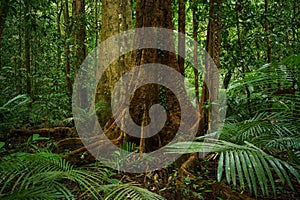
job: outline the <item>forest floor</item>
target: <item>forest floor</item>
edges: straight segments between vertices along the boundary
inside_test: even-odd
[[[225,184],[225,181],[220,183],[216,181],[217,162],[214,159],[209,160],[199,161],[197,167],[190,172],[195,176],[193,178],[187,177],[183,179],[179,177],[178,170],[174,165],[171,165],[162,169],[147,173],[139,174],[135,174],[120,172],[116,172],[112,178],[120,180],[124,183],[137,183],[151,191],[161,195],[170,200],[174,200],[178,199],[185,200],[191,199],[195,200],[200,199],[206,199],[210,200],[217,199],[241,200],[262,199],[275,199],[274,196],[267,198],[263,198],[262,196],[254,197],[254,195],[249,193],[247,189],[244,191],[232,185]],[[53,148],[54,144],[68,137],[74,137],[70,128],[61,127],[54,129],[41,129],[37,130],[23,129],[13,130],[7,140],[8,148],[6,153],[21,152],[27,151],[32,153],[36,152],[35,148]],[[293,192],[287,185],[281,185],[279,181],[275,180],[277,187],[277,200],[295,200],[300,199],[300,186],[296,180],[292,179],[294,190]],[[50,140],[44,140],[30,141],[29,138],[32,133],[34,134],[38,133],[42,137],[46,137]],[[72,160],[72,163],[79,166],[84,164],[79,155]],[[69,146],[64,146],[67,148],[58,150],[61,152],[71,151]],[[272,187],[269,188],[269,193],[272,194]]]

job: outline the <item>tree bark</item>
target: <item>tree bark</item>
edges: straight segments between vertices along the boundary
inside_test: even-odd
[[[69,97],[69,101],[71,104],[72,92],[72,85],[70,75],[71,77],[70,70],[70,35],[71,37],[70,29],[71,29],[69,21],[69,4],[68,0],[65,0],[64,7],[64,14],[65,32],[65,53],[65,77],[66,81],[67,91]]]
[[[86,34],[86,27],[85,6],[85,0],[73,0],[72,5],[72,17],[74,24],[72,27],[73,29],[73,34],[72,32],[75,55],[74,60],[73,58],[74,64],[74,77],[76,77],[77,73],[87,54],[87,48],[85,44]],[[81,93],[80,100],[81,104],[83,108],[87,108],[88,104],[88,100],[87,89],[83,88]],[[87,74],[85,77],[88,78]]]
[[[8,6],[10,1],[6,0],[1,2],[0,11],[0,38],[1,38],[4,27],[5,26],[6,18],[9,8],[9,6]]]
[[[139,147],[147,152],[153,151],[170,142],[176,134],[180,121],[180,114],[178,102],[176,102],[176,97],[167,89],[155,84],[150,84],[142,87],[135,91],[130,103],[130,110],[132,115],[133,121],[140,125],[144,124],[146,125],[150,123],[150,119],[148,113],[152,105],[157,104],[163,104],[162,101],[165,101],[165,107],[168,111],[167,124],[161,131],[154,136],[146,139],[139,139],[127,136],[128,140],[137,143],[143,143],[146,147]],[[162,1],[156,0],[137,0],[136,23],[136,28],[149,27],[158,27],[162,28],[173,29],[172,20],[171,0]],[[140,66],[149,63],[158,63],[166,65],[180,72],[177,60],[175,54],[157,49],[141,49],[132,53],[132,67]],[[136,78],[139,80],[143,80],[146,76],[151,77],[155,80],[159,75],[149,71],[140,71]],[[173,34],[164,39],[168,39],[171,46],[175,51],[174,39]],[[145,43],[150,42],[147,38],[135,38],[135,42]],[[168,82],[172,82],[173,77],[161,77],[168,80]],[[143,117],[145,112],[147,112],[146,119]],[[159,38],[159,34],[157,35],[158,40],[163,38]],[[158,123],[152,120],[151,123]]]
[[[201,119],[200,120],[198,130],[198,135],[204,135],[208,133],[213,133],[215,130],[215,123],[218,123],[220,121],[219,116],[219,107],[215,104],[212,103],[218,99],[219,87],[219,74],[216,68],[220,66],[220,60],[221,32],[221,20],[220,15],[222,0],[211,0],[210,3],[209,19],[206,44],[206,49],[207,53],[205,63],[206,70],[203,84],[201,97],[199,105]],[[196,153],[190,155],[189,159],[184,162],[181,167],[179,171],[182,181],[187,176],[191,176],[189,170],[195,167],[198,161],[198,157]],[[178,196],[180,196],[181,192],[179,187]]]
[[[218,117],[219,113],[217,104],[212,103],[218,99],[219,87],[219,75],[217,69],[213,66],[220,67],[221,33],[221,21],[220,14],[222,2],[221,0],[211,0],[210,3],[209,20],[207,36],[206,45],[206,50],[210,58],[207,55],[205,62],[206,66],[206,71],[203,84],[200,104],[199,106],[201,118],[199,128],[199,134],[203,135],[214,130],[210,129],[213,127],[212,114],[214,114],[214,118],[218,121]]]
[[[57,19],[56,17],[57,23],[56,21],[57,25],[56,23],[57,29],[57,66],[60,66],[61,64],[61,53],[62,55],[61,50],[61,16],[63,9],[63,2],[57,0],[56,2],[57,6],[56,11]]]
[[[24,35],[25,44],[24,45],[24,54],[26,73],[26,88],[27,94],[31,97],[31,64],[30,45],[31,36],[30,31],[30,5],[29,0],[25,0],[24,3],[25,8],[24,13],[24,20],[25,24]]]
[[[111,64],[106,70],[102,76],[97,87],[96,96],[96,102],[102,104],[101,110],[98,114],[98,119],[103,126],[112,116],[111,103],[111,96],[114,90],[115,85],[119,79],[129,67],[129,61],[130,55],[123,55],[118,59]],[[102,19],[101,40],[102,42],[113,36],[118,34],[131,28],[132,19],[130,1],[128,0],[102,0]],[[106,46],[102,43],[101,48],[107,49],[107,54],[112,53],[110,47]],[[120,51],[123,45],[127,45],[120,42],[117,49]],[[110,57],[104,55],[104,59]]]
[[[242,62],[239,60],[243,59],[243,45],[241,35],[240,27],[239,16],[239,12],[240,12],[242,7],[241,6],[239,0],[236,0],[236,9],[235,7],[236,15],[236,23],[238,39],[239,51],[238,53],[237,51],[238,57],[237,61],[236,59],[237,65],[241,65],[242,71],[242,77],[245,78],[246,69],[245,64],[242,60]],[[245,87],[247,98],[248,111],[250,116],[252,115],[251,96],[251,93],[248,86],[246,85]]]
[[[199,69],[198,60],[198,49],[197,40],[198,30],[197,13],[196,15],[197,10],[196,1],[194,0],[194,4],[192,13],[193,19],[193,31],[194,49],[194,67],[195,85],[195,90],[196,102],[195,102],[198,106],[199,102],[199,74],[198,67]]]
[[[183,34],[187,33],[186,32],[185,30],[186,26],[186,11],[185,13],[186,8],[184,0],[179,0],[178,20],[178,31]],[[185,59],[180,56],[179,55],[185,55],[185,38],[179,35],[178,42],[178,52],[179,52],[178,59],[179,69],[180,73],[184,76],[184,70],[185,72],[184,65]]]

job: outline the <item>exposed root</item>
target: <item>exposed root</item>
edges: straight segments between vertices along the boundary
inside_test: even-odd
[[[181,180],[185,178],[186,177],[190,177],[194,178],[196,176],[189,172],[189,169],[193,169],[194,168],[197,161],[197,155],[198,154],[194,153],[192,154],[191,154],[187,160],[182,164],[179,170],[179,175],[181,178]]]
[[[12,129],[9,134],[12,136],[20,136],[38,134],[44,137],[54,137],[63,138],[70,137],[72,136],[74,132],[72,129],[73,128],[65,127],[57,127],[53,128],[46,128],[36,129],[32,130],[23,128],[21,129]]]
[[[119,137],[115,139],[111,140],[99,140],[90,144],[86,147],[87,146],[82,147],[68,153],[64,156],[67,160],[68,159],[72,156],[82,153],[88,150],[93,150],[97,148],[99,151],[99,148],[104,149],[108,149],[111,144],[112,143],[117,146],[119,146],[121,143],[123,139],[123,134],[121,133]],[[77,139],[81,141],[81,139],[79,138]]]

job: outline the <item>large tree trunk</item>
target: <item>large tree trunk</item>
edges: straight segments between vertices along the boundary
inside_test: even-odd
[[[171,142],[175,142],[179,140],[187,140],[194,136],[193,132],[189,133],[190,129],[195,130],[194,125],[198,125],[197,111],[192,105],[186,93],[183,77],[179,70],[178,63],[176,56],[174,34],[171,30],[173,29],[172,18],[171,0],[162,1],[160,0],[137,0],[136,23],[136,28],[133,40],[133,48],[130,49],[131,55],[131,64],[129,70],[137,73],[125,83],[122,92],[127,94],[121,96],[113,116],[104,126],[104,133],[111,141],[103,140],[100,146],[97,141],[88,144],[88,148],[96,151],[102,157],[111,158],[110,152],[114,145],[119,146],[125,142],[132,143],[139,147],[141,157],[137,160],[138,166],[129,159],[129,163],[125,163],[127,171],[129,168],[135,172],[156,169],[174,161],[178,156],[168,156],[160,149]],[[135,123],[134,127],[136,134],[132,136],[132,131],[127,131],[123,126],[129,118]],[[154,119],[151,115],[155,104],[159,104],[164,110],[160,109],[158,114],[156,109],[154,113]],[[113,54],[113,52],[107,52],[105,45],[100,52],[101,58],[106,58],[105,52]],[[155,131],[145,131],[144,127],[150,124],[155,126]],[[103,24],[109,26],[113,25],[111,17],[109,22],[104,19]],[[159,71],[161,65],[168,70],[168,74]],[[156,84],[160,78],[170,85]],[[68,157],[84,150],[84,148],[77,151],[71,152]],[[150,84],[138,85],[146,80],[151,80]],[[146,152],[150,154],[153,159],[149,162]],[[144,27],[154,27],[148,32]],[[103,138],[102,134],[93,138]],[[160,111],[165,115],[160,118]],[[106,74],[110,72],[109,67]]]
[[[135,138],[128,135],[126,141],[130,141],[136,143],[140,146],[140,150],[147,152],[153,151],[167,144],[172,140],[176,133],[180,123],[180,111],[178,103],[175,96],[171,92],[171,91],[156,84],[150,84],[142,87],[135,91],[130,103],[130,109],[133,120],[136,124],[145,125],[151,123],[155,124],[159,122],[152,120],[150,122],[149,113],[150,108],[155,104],[162,104],[168,111],[166,126],[158,133],[156,135],[146,139]],[[137,0],[136,24],[136,28],[149,27],[155,27],[173,29],[172,20],[171,0],[159,1],[161,0]],[[179,68],[175,54],[157,49],[141,49],[132,53],[132,68],[150,63],[158,63],[166,65],[178,71],[179,73]],[[137,36],[134,42],[147,45],[150,42],[157,42],[161,39],[168,39],[172,49],[175,49],[173,35],[170,35],[166,38],[160,38],[159,33],[156,36],[158,41],[149,41],[149,39],[142,36]],[[146,77],[152,77],[154,81],[160,76],[151,70],[146,70],[144,71],[139,71],[139,73],[135,79],[142,80]],[[174,81],[173,77],[162,77],[163,79],[167,79],[170,83]]]
[[[96,105],[98,105],[98,119],[103,126],[112,116],[111,106],[111,96],[114,90],[115,85],[119,79],[124,73],[128,67],[128,63],[129,55],[123,55],[118,59],[111,64],[106,70],[102,76],[97,87],[96,98]],[[131,28],[132,19],[131,14],[131,9],[129,0],[102,0],[102,19],[101,40],[102,42],[106,40],[111,37],[118,34]],[[113,53],[110,47],[104,47],[102,43],[101,48],[107,49],[107,54]],[[114,48],[120,50],[124,44],[120,43],[118,48]],[[110,56],[104,56],[104,60]]]

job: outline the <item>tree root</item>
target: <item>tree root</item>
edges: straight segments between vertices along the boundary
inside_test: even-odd
[[[40,136],[47,137],[54,137],[61,138],[72,137],[72,136],[74,132],[72,129],[73,128],[65,127],[57,127],[53,128],[46,128],[36,129],[32,130],[23,128],[19,129],[13,129],[9,131],[10,136],[22,136],[27,135],[29,136],[35,134],[39,134]]]
[[[99,140],[88,145],[87,147],[85,146],[82,147],[74,150],[68,153],[64,156],[67,160],[68,159],[72,156],[82,153],[89,150],[93,150],[97,148],[100,149],[98,148],[104,149],[108,149],[110,144],[112,143],[117,146],[121,146],[120,145],[123,139],[123,134],[121,133],[119,137],[115,139],[111,140]],[[80,140],[81,145],[82,143],[80,138],[77,138],[77,140]],[[95,137],[92,139],[96,139]]]

